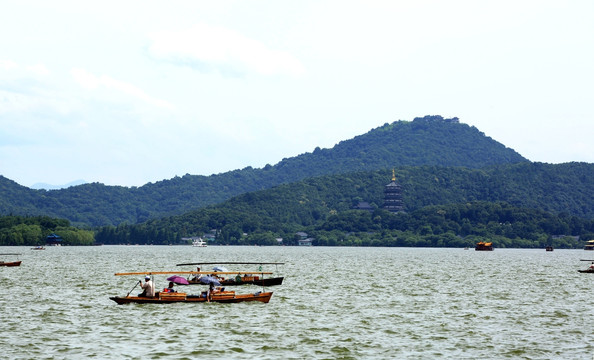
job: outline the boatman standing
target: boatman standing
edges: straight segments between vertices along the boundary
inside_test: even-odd
[[[145,276],[145,283],[140,285],[142,286],[143,292],[138,296],[141,297],[154,297],[155,293],[154,289],[154,285],[149,275]]]

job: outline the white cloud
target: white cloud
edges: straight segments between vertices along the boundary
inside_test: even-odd
[[[288,52],[272,49],[261,42],[247,37],[237,32],[223,27],[213,26],[201,23],[186,29],[177,31],[164,31],[153,34],[150,50],[153,56],[173,61],[205,63],[212,66],[230,67],[236,71],[250,70],[265,75],[284,74],[294,76],[303,75],[306,71],[300,61]]]
[[[17,64],[13,61],[9,60],[0,60],[0,68],[4,69],[5,70],[9,70],[17,68]]]
[[[0,60],[0,70],[9,71],[12,77],[29,77],[32,75],[37,76],[35,75],[46,76],[50,74],[50,72],[44,63],[38,63],[33,65],[21,64],[11,60]]]
[[[153,105],[165,108],[172,109],[175,107],[167,101],[155,98],[147,94],[141,89],[129,83],[114,79],[105,75],[98,77],[83,69],[75,68],[71,70],[71,74],[75,81],[87,90],[92,90],[103,87],[116,90]]]
[[[44,76],[50,74],[50,72],[46,67],[44,64],[39,63],[34,65],[28,66],[26,68],[27,70],[35,74]]]
[[[207,174],[248,166],[260,166],[359,135],[386,122],[432,114],[456,116],[532,160],[552,162],[577,160],[594,161],[587,146],[591,132],[594,52],[588,42],[594,29],[592,1],[495,2],[421,0],[415,1],[309,1],[294,3],[267,0],[257,3],[237,1],[209,3],[183,1],[164,7],[158,3],[124,4],[107,2],[94,7],[73,4],[44,6],[33,14],[28,5],[13,1],[0,15],[0,38],[3,45],[0,66],[0,157],[3,175],[26,184],[49,181],[42,176],[63,176],[63,183],[76,179],[135,185],[186,173]],[[52,151],[47,150],[48,138],[53,140]]]

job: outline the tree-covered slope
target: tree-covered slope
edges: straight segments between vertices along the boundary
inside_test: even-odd
[[[391,179],[391,170],[380,170],[310,178],[294,183],[280,185],[274,188],[240,195],[220,204],[189,212],[182,215],[153,220],[136,226],[104,229],[98,234],[101,242],[147,242],[174,241],[180,237],[204,233],[217,228],[225,239],[240,238],[242,233],[267,232],[278,234],[290,234],[301,229],[321,226],[334,216],[346,213],[362,200],[368,202],[375,208],[382,207],[384,187]],[[498,165],[482,169],[450,168],[432,166],[396,168],[397,181],[402,185],[403,198],[407,213],[413,214],[427,207],[481,202],[486,203],[505,203],[512,207],[524,209],[520,212],[524,214],[539,212],[538,216],[553,223],[546,225],[550,228],[562,228],[541,213],[545,213],[565,219],[572,232],[580,232],[580,222],[573,219],[594,219],[594,179],[590,176],[594,171],[594,164],[572,163],[556,165],[537,163],[522,163],[510,165]],[[482,212],[494,208],[489,205],[477,210]]]
[[[474,127],[459,123],[457,119],[444,119],[439,116],[427,116],[423,118],[417,118],[411,122],[403,121],[386,124],[371,131],[347,141],[342,141],[331,149],[316,149],[311,153],[304,154],[298,157],[284,160],[275,166],[297,176],[305,171],[310,171],[307,177],[328,174],[334,174],[365,170],[375,170],[408,165],[412,166],[429,165],[479,168],[491,165],[516,163],[526,161],[521,155],[488,137]]]
[[[102,225],[126,223],[139,223],[151,218],[181,213],[224,201],[239,194],[270,188],[280,184],[294,182],[310,177],[332,174],[342,174],[357,171],[386,169],[406,165],[431,165],[479,168],[495,164],[513,164],[527,161],[521,155],[488,137],[473,127],[459,123],[457,119],[444,119],[438,116],[430,116],[409,121],[399,121],[379,127],[352,139],[343,141],[330,149],[316,149],[312,152],[283,160],[273,166],[268,165],[261,169],[247,168],[209,176],[187,175],[131,188],[93,183],[52,191],[28,189],[0,176],[0,214],[31,215],[45,215],[69,219],[74,224]]]

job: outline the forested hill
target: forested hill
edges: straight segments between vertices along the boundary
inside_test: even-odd
[[[412,212],[428,206],[464,203],[478,201],[493,203],[504,202],[518,207],[536,209],[556,214],[562,214],[594,219],[594,179],[591,175],[594,171],[594,164],[582,163],[549,164],[537,163],[522,163],[511,165],[499,165],[481,169],[428,166],[396,168],[396,178],[402,189],[403,200],[406,212]],[[320,221],[332,214],[346,211],[363,201],[375,208],[382,208],[385,185],[390,182],[391,170],[381,170],[311,178],[295,183],[282,185],[266,190],[243,194],[211,208],[222,214],[242,214],[247,217],[256,216],[283,224],[293,224],[299,226],[308,226]],[[195,221],[204,210],[197,210],[175,218]],[[218,227],[207,223],[206,230]],[[222,221],[228,223],[231,219],[221,216]]]
[[[399,121],[381,126],[355,138],[343,141],[330,149],[316,149],[312,152],[285,159],[274,165],[267,165],[261,169],[247,168],[209,176],[188,175],[132,188],[91,183],[60,190],[32,190],[0,176],[0,215],[44,215],[68,219],[74,224],[101,225],[115,225],[125,222],[133,224],[157,217],[176,214],[222,202],[234,196],[316,176],[385,169],[407,165],[438,165],[444,167],[480,168],[491,165],[520,163],[528,161],[516,152],[488,137],[474,127],[459,123],[457,118],[445,119],[439,116],[429,116],[411,121]]]
[[[415,118],[412,122],[400,121],[384,125],[364,134],[347,141],[342,141],[331,149],[316,148],[313,152],[289,159],[284,159],[274,167],[296,176],[302,175],[301,178],[321,175],[345,173],[364,170],[375,170],[408,165],[413,166],[430,165],[478,168],[496,164],[508,164],[526,161],[521,155],[488,137],[474,127],[459,123],[457,118],[445,119],[439,116],[427,116],[423,118]],[[303,176],[307,170],[311,173]]]
[[[106,243],[149,243],[160,244],[179,243],[180,237],[200,235],[216,228],[221,242],[232,244],[274,243],[275,237],[292,238],[297,231],[306,231],[321,241],[322,236],[335,241],[343,239],[348,232],[375,232],[374,237],[387,237],[377,244],[394,244],[391,239],[397,237],[405,241],[394,243],[398,246],[469,246],[474,242],[462,244],[458,236],[478,235],[488,239],[498,237],[498,246],[541,247],[554,235],[584,236],[589,240],[594,232],[594,205],[591,200],[594,196],[594,164],[570,163],[556,165],[527,162],[513,165],[497,165],[480,169],[429,166],[396,168],[397,182],[401,185],[406,213],[394,218],[382,210],[384,186],[391,180],[391,170],[360,172],[311,178],[265,190],[243,194],[222,203],[177,216],[167,217],[132,226],[107,227],[98,232],[95,240]],[[368,202],[375,211],[353,210],[354,206],[363,201]],[[260,237],[267,242],[247,240],[243,234]],[[392,230],[407,231],[409,235],[397,234]],[[537,241],[527,245],[524,240]],[[450,240],[440,245],[444,237]],[[580,247],[575,241],[570,247]],[[411,243],[407,241],[422,236]],[[523,241],[511,241],[517,237]]]

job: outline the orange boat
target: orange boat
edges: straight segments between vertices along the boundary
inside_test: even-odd
[[[476,244],[475,249],[477,251],[492,251],[493,249],[493,247],[492,242],[480,242]]]
[[[20,266],[22,261],[9,261],[11,262],[0,261],[0,266],[11,267],[13,267]],[[11,256],[17,256],[22,254],[8,253],[4,253],[6,254],[0,254],[0,255]]]
[[[19,266],[21,265],[21,261],[17,261],[9,262],[0,261],[0,266],[11,267]]]

